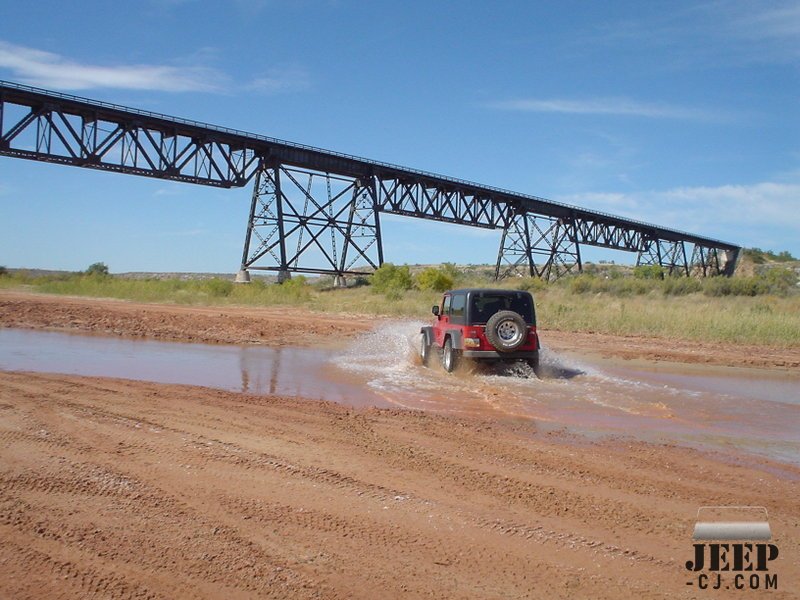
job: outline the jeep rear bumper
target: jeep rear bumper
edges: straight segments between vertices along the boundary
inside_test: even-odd
[[[528,351],[504,352],[481,350],[465,350],[461,353],[463,357],[477,359],[526,359],[538,357],[539,350]]]

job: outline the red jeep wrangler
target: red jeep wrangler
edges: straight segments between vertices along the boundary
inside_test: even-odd
[[[420,352],[423,365],[428,366],[432,347],[440,348],[442,364],[447,373],[455,370],[461,358],[498,361],[526,360],[538,377],[540,345],[537,332],[533,296],[525,291],[490,289],[459,289],[445,292],[441,305],[433,306],[432,311],[437,319],[432,326],[421,328],[422,338]]]

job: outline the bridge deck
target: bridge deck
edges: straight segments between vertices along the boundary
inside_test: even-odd
[[[710,238],[473,182],[232,129],[7,82],[0,80],[0,155],[80,166],[220,187],[238,187],[246,185],[261,167],[272,163],[360,179],[374,178],[379,182],[390,182],[405,193],[400,199],[384,194],[377,210],[480,227],[508,228],[509,212],[534,214],[578,223],[575,242],[631,250],[641,245],[619,241],[621,233],[632,233],[652,239],[689,243],[729,251],[739,251],[739,246]],[[434,190],[444,199],[445,211],[425,190]],[[412,188],[425,199],[410,202]]]

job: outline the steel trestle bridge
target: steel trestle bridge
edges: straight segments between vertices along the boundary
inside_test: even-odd
[[[383,263],[380,213],[386,213],[503,231],[496,263],[495,276],[523,275],[554,279],[571,271],[582,271],[581,245],[590,245],[638,253],[637,265],[660,265],[667,274],[691,276],[732,275],[741,248],[721,241],[472,182],[203,123],[11,83],[0,81],[0,155],[225,188],[242,187],[255,179],[239,275],[246,276],[249,270],[277,271],[280,282],[293,272],[331,274],[341,283],[345,275],[368,274]]]

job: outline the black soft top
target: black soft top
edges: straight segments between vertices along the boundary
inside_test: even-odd
[[[512,310],[522,316],[528,324],[536,326],[535,309],[532,296],[529,291],[488,288],[461,288],[445,292],[446,296],[464,297],[464,301],[457,307],[454,301],[450,312],[451,322],[462,324],[485,324],[492,315],[501,310]]]
[[[522,293],[530,293],[523,290],[516,290],[493,288],[460,288],[458,289],[448,290],[445,294],[465,293],[468,294],[477,292],[484,293],[488,293],[500,295],[508,295]]]

